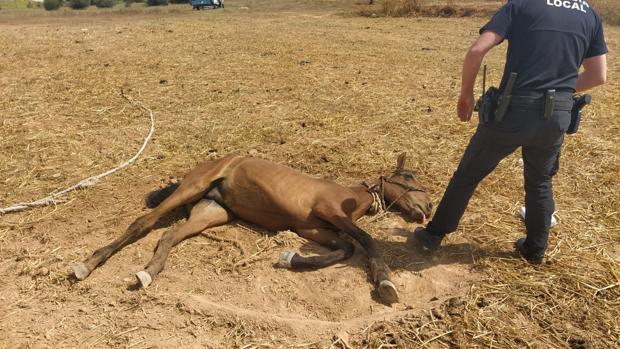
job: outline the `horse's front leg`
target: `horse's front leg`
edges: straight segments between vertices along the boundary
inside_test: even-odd
[[[379,252],[377,245],[373,238],[366,232],[354,224],[352,220],[345,213],[338,209],[333,208],[329,209],[320,209],[318,213],[321,218],[329,222],[342,231],[348,234],[357,241],[366,250],[369,257],[371,277],[376,287],[381,300],[388,304],[397,303],[399,300],[398,292],[390,277],[391,272],[389,268],[385,263]]]
[[[354,252],[354,244],[339,237],[337,231],[326,229],[301,229],[296,231],[299,236],[317,243],[332,250],[331,252],[313,256],[303,256],[296,252],[288,250],[283,251],[278,261],[277,266],[288,268],[295,270],[314,268],[321,268],[329,266],[346,259],[352,256]]]

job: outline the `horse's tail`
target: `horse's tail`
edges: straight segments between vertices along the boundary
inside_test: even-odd
[[[172,183],[167,186],[163,188],[153,191],[147,194],[145,198],[145,203],[148,208],[154,208],[156,207],[167,198],[179,187],[180,183]]]

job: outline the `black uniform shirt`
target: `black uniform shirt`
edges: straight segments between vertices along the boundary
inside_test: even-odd
[[[550,89],[574,92],[580,66],[585,58],[599,56],[607,53],[601,18],[585,0],[509,0],[480,31],[481,33],[487,30],[492,31],[507,39],[509,43],[503,79],[499,89],[503,91],[510,72],[519,73],[512,94],[522,91],[542,91]]]

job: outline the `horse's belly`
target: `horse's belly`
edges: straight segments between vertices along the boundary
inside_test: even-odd
[[[244,221],[261,226],[271,231],[294,230],[300,229],[319,228],[324,227],[325,223],[320,220],[313,218],[309,215],[305,217],[297,217],[287,212],[276,212],[273,210],[262,210],[255,207],[250,207],[234,206],[229,209],[239,218]]]
[[[279,168],[280,172],[271,173],[265,170],[261,171],[257,170],[252,174],[246,172],[253,172],[247,169],[233,173],[208,194],[239,218],[250,223],[258,225],[274,231],[279,230],[291,230],[313,228],[318,228],[326,225],[323,221],[315,217],[312,212],[315,201],[315,182],[306,183],[306,179],[297,173],[285,168]]]
[[[229,192],[222,197],[222,204],[226,207],[237,217],[247,222],[258,225],[272,231],[291,230],[323,227],[326,224],[321,220],[313,216],[311,207],[291,198],[278,200],[266,195],[250,195],[246,187],[242,195],[225,195],[233,193]]]

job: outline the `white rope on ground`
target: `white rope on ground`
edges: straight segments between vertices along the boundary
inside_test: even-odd
[[[93,186],[99,182],[99,180],[105,177],[129,166],[142,154],[150,140],[155,130],[155,122],[154,115],[151,109],[150,109],[140,102],[133,99],[125,94],[121,88],[121,96],[131,103],[133,105],[148,112],[151,124],[149,132],[137,153],[131,158],[118,166],[98,175],[89,177],[66,189],[51,194],[44,198],[32,202],[24,203],[19,203],[7,208],[0,208],[0,215],[22,211],[30,208],[44,206],[61,202],[58,199],[62,196],[68,193],[76,190]]]

